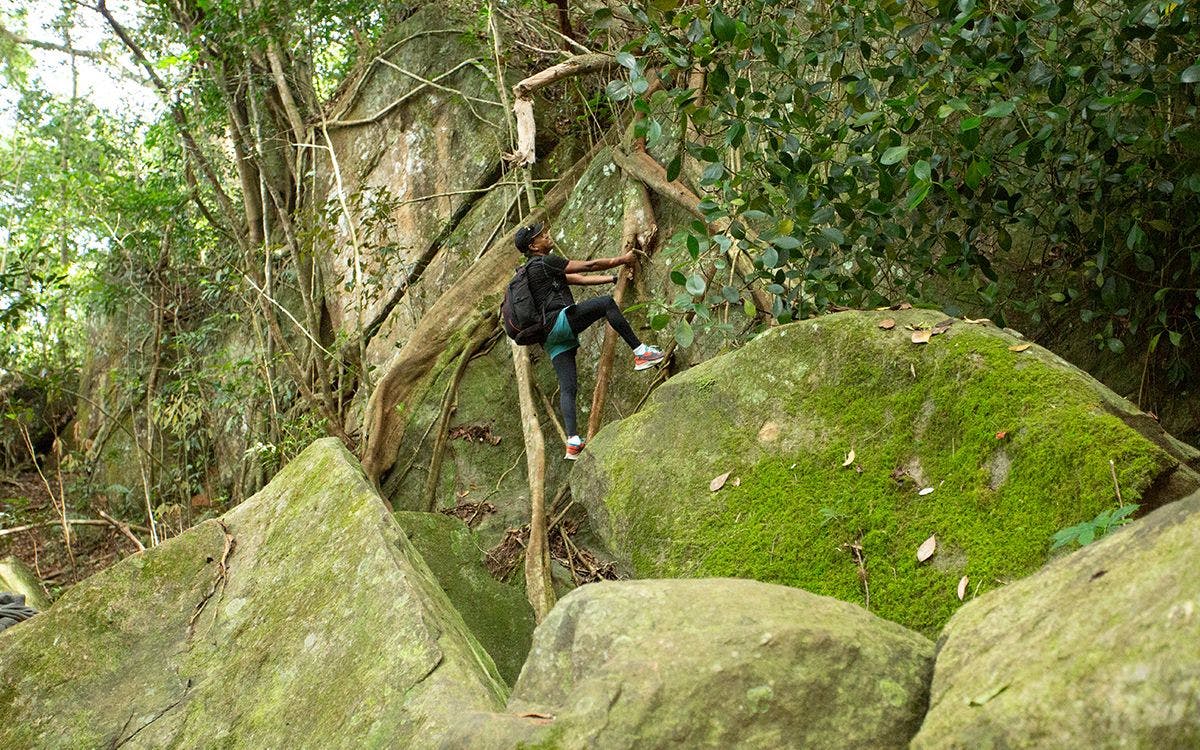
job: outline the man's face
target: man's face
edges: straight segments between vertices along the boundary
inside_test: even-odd
[[[553,248],[553,241],[550,236],[548,227],[546,227],[530,241],[530,248],[531,252],[535,252],[540,254],[547,253]]]

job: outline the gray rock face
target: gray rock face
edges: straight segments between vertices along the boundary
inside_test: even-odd
[[[733,748],[905,747],[916,729],[924,712],[933,647],[925,638],[849,604],[784,587],[730,578],[679,581],[651,580],[586,585],[564,597],[535,632],[533,648],[504,714],[476,714],[464,718],[459,747],[510,748],[523,741],[540,747],[591,748]]]
[[[1005,748],[1028,747],[1151,748],[1200,748],[1200,493],[1167,506],[1027,578],[979,598],[952,617],[941,638],[927,718],[914,741],[913,748]]]
[[[218,521],[205,522],[151,550],[133,556],[76,586],[46,612],[0,635],[0,747],[347,747],[411,747],[432,743],[466,710],[496,709],[506,693],[489,655],[480,647],[348,453],[332,438],[310,445],[263,490]]]

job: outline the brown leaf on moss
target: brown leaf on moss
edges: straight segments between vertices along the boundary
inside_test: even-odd
[[[1009,350],[1015,352],[1022,352],[1030,348],[1031,344],[1029,343],[1020,343],[1008,347]]]
[[[936,549],[936,535],[932,535],[921,544],[917,551],[917,558],[918,562],[923,562],[929,559],[934,553]]]
[[[895,327],[896,323],[894,319],[889,318],[881,321],[878,325],[879,328],[885,330],[891,330]]]
[[[710,485],[710,492],[716,492],[722,488],[732,472],[725,472],[711,480]]]
[[[931,335],[938,335],[945,332],[947,330],[954,324],[954,320],[949,318],[935,324],[931,330]]]
[[[1007,436],[1007,431],[1000,431],[995,434],[995,438],[998,440],[1004,440]]]
[[[957,596],[960,601],[964,600],[969,578],[964,575],[960,580],[957,587]]]
[[[931,330],[917,330],[912,333],[911,338],[912,343],[917,344],[923,344],[928,343],[932,335],[933,335]]]
[[[899,310],[905,310],[912,309],[912,305],[908,302],[904,302],[899,304],[897,308]]]

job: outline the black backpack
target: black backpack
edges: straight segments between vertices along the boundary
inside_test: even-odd
[[[550,329],[545,323],[544,316],[545,300],[535,300],[529,276],[530,270],[536,258],[517,268],[505,292],[501,307],[501,319],[506,334],[519,345],[528,345],[544,343]],[[542,268],[542,274],[547,272]]]

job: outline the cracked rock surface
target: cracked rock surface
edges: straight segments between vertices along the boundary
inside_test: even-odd
[[[324,439],[307,448],[262,491],[220,519],[203,523],[151,550],[133,556],[76,586],[45,613],[0,635],[0,747],[405,747],[434,740],[465,710],[497,710],[507,695],[490,656],[480,647],[348,453],[336,439]]]

